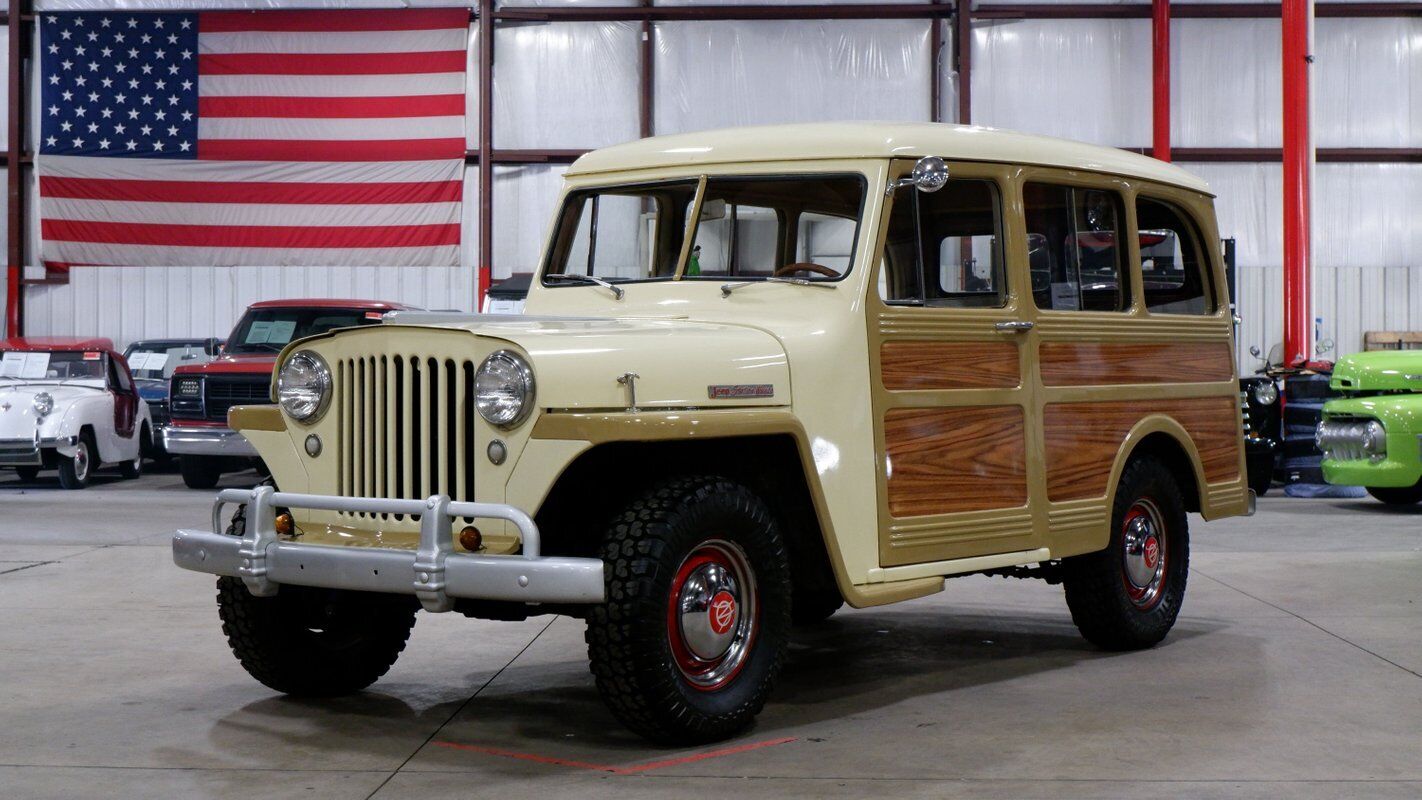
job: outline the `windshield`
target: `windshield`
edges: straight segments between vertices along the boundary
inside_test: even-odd
[[[135,344],[124,353],[134,379],[160,379],[165,380],[171,377],[176,367],[187,364],[202,364],[211,360],[211,356],[207,353],[205,344],[157,345]]]
[[[863,175],[820,175],[709,177],[698,210],[693,210],[699,181],[687,180],[580,190],[569,194],[558,216],[543,285],[562,286],[590,283],[577,278],[591,276],[610,282],[665,279],[761,280],[773,277],[834,280],[849,272],[868,186]],[[693,238],[682,273],[677,273],[688,235]]]
[[[259,353],[276,353],[293,340],[320,334],[336,328],[379,323],[381,312],[359,309],[319,308],[263,308],[249,310],[235,329],[225,349],[226,354]]]
[[[0,380],[45,381],[60,381],[74,379],[90,379],[103,380],[105,375],[105,359],[102,351],[2,351],[0,355]]]

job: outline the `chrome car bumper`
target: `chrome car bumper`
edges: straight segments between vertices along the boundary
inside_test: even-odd
[[[455,502],[440,494],[423,501],[282,493],[264,485],[251,490],[231,489],[220,492],[213,506],[213,531],[178,530],[172,540],[174,562],[185,569],[241,578],[255,596],[271,596],[284,584],[414,595],[428,611],[450,611],[458,598],[538,603],[598,603],[604,600],[603,561],[593,558],[541,557],[539,529],[530,517],[515,507],[502,504]],[[310,545],[279,539],[275,529],[275,509],[279,507],[375,514],[417,515],[422,523],[418,550]],[[522,536],[521,555],[483,555],[454,552],[452,529],[455,517],[504,519],[515,524]],[[221,510],[228,503],[247,503],[245,534],[240,537],[221,534]]]
[[[0,467],[27,466],[41,465],[43,461],[42,450],[76,446],[78,440],[76,436],[65,436],[63,437],[23,439],[0,439]]]
[[[171,424],[162,431],[162,442],[167,453],[175,455],[223,456],[242,457],[257,457],[258,453],[251,443],[238,432],[225,427],[200,427]]]

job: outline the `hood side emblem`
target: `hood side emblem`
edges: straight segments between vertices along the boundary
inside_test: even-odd
[[[743,384],[739,385],[708,385],[708,399],[765,398],[770,398],[774,396],[774,389],[773,384]]]

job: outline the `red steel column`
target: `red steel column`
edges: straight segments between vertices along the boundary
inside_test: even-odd
[[[1310,249],[1310,174],[1314,158],[1310,138],[1309,68],[1312,58],[1309,51],[1313,0],[1282,0],[1283,177],[1283,225],[1284,351],[1286,364],[1295,364],[1308,360],[1313,353],[1311,306]]]
[[[492,180],[494,168],[492,154],[493,123],[492,110],[493,101],[494,19],[494,0],[480,0],[478,8],[479,32],[479,131],[478,151],[479,155],[479,237],[477,259],[475,311],[480,311],[491,282],[493,241]]]
[[[25,51],[22,24],[23,11],[28,4],[21,2],[10,2],[7,24],[9,51],[7,83],[9,95],[8,124],[8,146],[6,155],[7,181],[7,242],[6,249],[7,283],[5,321],[5,334],[10,337],[19,337],[23,332],[21,319],[24,221],[23,209],[21,153],[23,145],[23,116],[26,105],[23,94],[24,82],[23,56]]]
[[[1152,0],[1153,103],[1153,140],[1152,155],[1159,160],[1170,162],[1171,158],[1171,140],[1170,31],[1170,0]]]

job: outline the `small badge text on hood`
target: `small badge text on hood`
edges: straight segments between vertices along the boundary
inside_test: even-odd
[[[766,398],[774,397],[774,389],[773,384],[742,384],[740,385],[708,385],[708,399]]]

